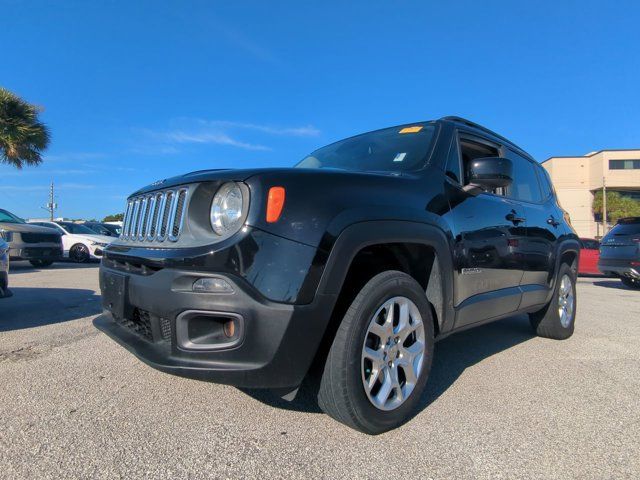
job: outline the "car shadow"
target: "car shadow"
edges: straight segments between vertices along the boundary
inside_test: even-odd
[[[535,337],[526,315],[520,315],[484,325],[452,335],[436,343],[431,373],[417,413],[425,409],[451,387],[466,369],[494,355],[498,354]],[[275,392],[269,390],[239,389],[255,399],[272,407],[309,413],[322,413],[317,403],[320,379],[319,373],[315,372],[306,377],[294,401],[286,401]]]
[[[13,261],[11,262],[9,271],[10,275],[39,272],[40,271],[56,270],[75,269],[83,269],[99,267],[100,263],[99,261],[93,261],[81,264],[65,260],[65,261],[56,262],[50,266],[46,267],[35,267],[26,261]]]
[[[624,285],[621,280],[611,280],[609,281],[597,281],[593,282],[593,285],[608,288],[618,289],[625,290],[632,290],[632,289]]]
[[[37,288],[9,287],[13,294],[12,297],[0,299],[0,332],[4,332],[60,323],[95,315],[101,312],[100,296],[94,290],[62,288]]]

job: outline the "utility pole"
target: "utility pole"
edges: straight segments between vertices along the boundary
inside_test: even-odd
[[[47,210],[49,212],[50,220],[51,221],[55,220],[54,219],[54,212],[57,208],[58,206],[54,201],[54,185],[53,180],[50,185],[49,201],[43,209]]]
[[[603,194],[603,215],[602,213],[603,219],[603,238],[607,233],[608,228],[607,217],[607,204],[606,183],[606,177],[603,177],[603,188],[602,186]]]

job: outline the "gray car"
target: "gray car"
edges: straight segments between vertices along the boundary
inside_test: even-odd
[[[9,277],[8,279],[9,261],[9,245],[0,237],[0,298],[4,298],[10,296],[8,285]]]
[[[631,288],[640,289],[640,217],[621,218],[614,227],[601,241],[600,254],[598,266],[599,270],[605,274],[618,276],[625,285]]]
[[[9,244],[9,256],[11,260],[28,260],[33,266],[40,267],[45,267],[50,266],[53,262],[61,259],[63,252],[61,235],[52,229],[29,224],[6,210],[0,209],[0,236],[5,242]]]

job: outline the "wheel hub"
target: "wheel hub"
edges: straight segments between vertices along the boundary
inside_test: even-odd
[[[425,333],[422,318],[416,305],[407,297],[394,297],[383,304],[376,312],[371,320],[365,336],[362,357],[362,380],[365,391],[372,404],[382,410],[392,410],[401,405],[412,392],[421,372],[425,354]]]

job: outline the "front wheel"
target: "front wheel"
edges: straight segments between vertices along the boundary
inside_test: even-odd
[[[638,279],[626,277],[621,277],[621,280],[624,285],[630,288],[636,289],[640,289],[640,280]]]
[[[553,295],[548,305],[540,311],[533,313],[529,315],[530,321],[533,328],[538,336],[554,339],[562,340],[571,337],[574,331],[577,301],[576,294],[576,276],[574,271],[566,264],[561,264],[555,284]]]
[[[318,401],[321,408],[335,419],[353,428],[368,434],[379,434],[397,427],[407,421],[416,411],[428,379],[433,356],[434,328],[430,305],[421,286],[409,275],[396,271],[388,271],[375,276],[364,286],[350,306],[339,327],[327,358],[321,380]]]
[[[82,263],[87,262],[90,258],[90,253],[88,247],[85,245],[80,243],[72,246],[69,252],[69,256],[71,260],[77,263]]]

